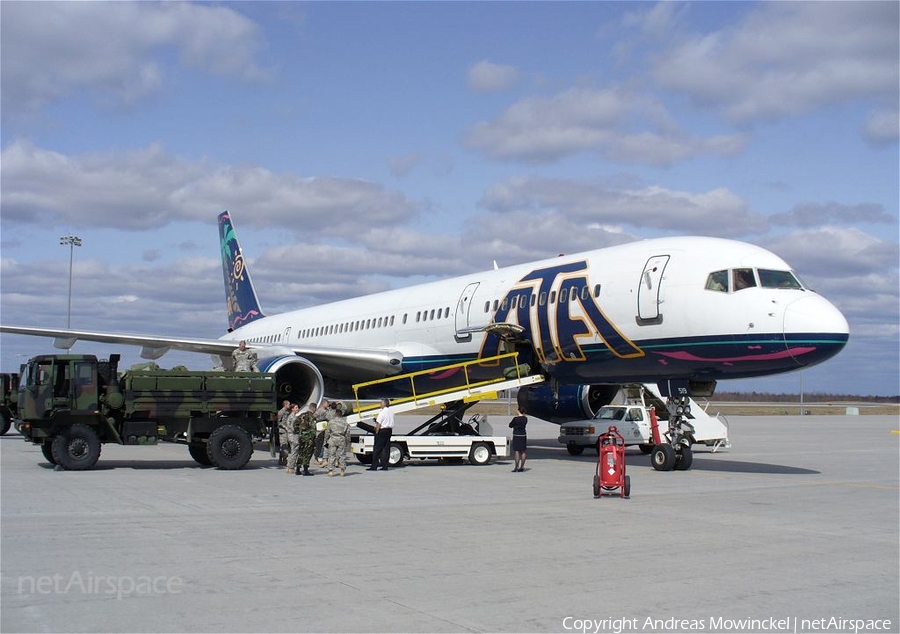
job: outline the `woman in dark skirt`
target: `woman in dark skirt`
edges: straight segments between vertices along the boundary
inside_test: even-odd
[[[526,459],[526,450],[527,444],[526,429],[527,419],[524,413],[523,407],[519,406],[517,410],[518,415],[513,418],[508,426],[513,429],[512,444],[512,449],[514,453],[515,467],[512,472],[523,472]]]

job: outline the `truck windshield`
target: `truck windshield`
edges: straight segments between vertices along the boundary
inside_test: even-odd
[[[622,420],[624,416],[625,410],[621,408],[612,408],[602,407],[597,413],[594,418],[600,420]]]

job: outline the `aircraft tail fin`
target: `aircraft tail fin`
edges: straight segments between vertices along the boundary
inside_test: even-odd
[[[241,248],[232,224],[229,213],[225,211],[218,216],[218,220],[224,279],[226,296],[229,331],[233,331],[250,322],[265,317],[260,307],[258,299],[242,254]]]

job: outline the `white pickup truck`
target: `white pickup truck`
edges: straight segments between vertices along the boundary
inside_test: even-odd
[[[597,448],[598,437],[607,431],[611,425],[616,426],[620,434],[624,437],[626,446],[638,445],[643,453],[648,454],[653,450],[653,444],[649,410],[642,404],[609,405],[601,407],[592,419],[568,422],[560,425],[558,441],[563,444],[571,455],[580,455],[586,447]],[[691,441],[713,447],[713,451],[728,446],[727,427],[719,417],[710,416],[696,405],[686,417],[693,429]],[[668,425],[668,412],[664,409],[656,411],[659,421],[659,434],[664,434]]]

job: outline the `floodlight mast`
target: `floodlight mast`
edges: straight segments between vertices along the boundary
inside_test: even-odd
[[[73,274],[73,263],[74,247],[83,245],[80,237],[73,235],[59,237],[60,245],[66,245],[70,246],[69,276],[68,297],[67,324],[67,329],[70,329],[71,325],[72,288]]]

